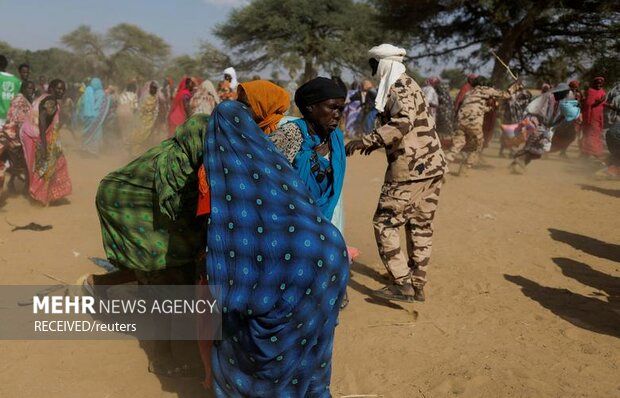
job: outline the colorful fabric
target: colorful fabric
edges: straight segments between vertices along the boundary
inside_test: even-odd
[[[602,134],[603,126],[603,120],[605,97],[605,91],[602,89],[589,88],[586,97],[582,103],[583,113],[583,132],[580,144],[581,153],[585,155],[598,157],[602,156],[604,151]]]
[[[226,101],[217,106],[213,113],[206,140],[205,163],[211,189],[211,213],[207,229],[206,271],[209,284],[221,286],[220,308],[223,316],[222,340],[215,343],[212,350],[213,389],[217,397],[329,397],[332,346],[339,306],[344,293],[348,277],[347,249],[340,233],[323,215],[314,202],[301,179],[253,120],[247,107],[238,102]]]
[[[333,130],[329,135],[328,142],[330,149],[330,158],[326,159],[316,153],[315,148],[322,143],[319,135],[309,133],[307,122],[303,119],[298,119],[289,123],[295,124],[300,130],[303,138],[300,149],[297,153],[293,162],[293,166],[297,171],[302,180],[309,190],[314,200],[326,218],[331,220],[333,213],[341,194],[344,180],[346,165],[346,156],[344,148],[344,139],[342,131],[338,129]]]
[[[12,101],[15,96],[20,92],[21,84],[21,80],[13,75],[9,73],[5,72],[0,72],[0,122],[6,118]]]
[[[219,83],[217,92],[219,97],[221,101],[230,100],[236,100],[237,98],[237,91],[232,89],[231,84],[229,81],[225,80]]]
[[[525,110],[528,105],[532,99],[532,95],[529,91],[523,88],[512,94],[509,100],[504,101],[503,116],[503,120],[502,118],[504,124],[514,124],[518,123],[523,119]]]
[[[32,105],[24,95],[20,93],[15,96],[11,103],[10,107],[8,111],[5,124],[0,130],[0,154],[7,148],[10,150],[17,149],[21,152],[21,144],[19,136],[20,130],[28,115],[32,109]]]
[[[612,106],[605,106],[605,125],[610,128],[617,123],[620,122],[620,83],[617,83],[609,92],[607,96],[607,102]]]
[[[192,96],[191,91],[187,87],[188,78],[184,76],[179,84],[177,91],[173,100],[168,118],[168,129],[169,137],[173,136],[177,127],[184,123],[188,116],[186,112],[185,105],[186,101],[190,101]]]
[[[151,139],[154,132],[158,124],[158,118],[162,110],[163,104],[165,100],[159,89],[155,95],[151,95],[147,88],[146,94],[142,95],[139,104],[139,122],[137,126],[131,134],[129,141],[131,156],[138,156]],[[146,84],[150,87],[152,81]]]
[[[6,123],[0,129],[0,187],[4,176],[4,168],[5,160],[9,161],[11,169],[15,172],[21,172],[26,169],[25,161],[22,146],[19,135],[20,129],[32,108],[31,104],[24,95],[20,93],[11,101],[11,105],[7,114]]]
[[[464,99],[466,95],[473,87],[471,83],[467,82],[462,86],[457,95],[455,101],[454,105],[455,115],[457,115],[460,109],[462,102]]]
[[[59,129],[60,119],[60,106],[58,105],[52,121],[45,132],[40,132],[39,125],[39,107],[41,102],[50,95],[45,94],[33,102],[32,108],[21,129],[20,136],[29,176],[29,193],[33,199],[45,205],[67,196],[72,192],[72,186],[68,171],[68,165],[61,146]],[[47,146],[45,154],[42,147],[41,134],[45,134]]]
[[[220,99],[214,86],[210,80],[205,80],[200,85],[190,100],[190,107],[193,115],[196,114],[203,114],[210,115],[215,107],[220,101]]]
[[[268,134],[276,130],[279,122],[284,116],[290,105],[290,98],[288,92],[283,88],[273,83],[263,80],[257,80],[239,84],[239,86],[245,93],[256,122],[263,131]]]
[[[526,136],[526,143],[522,151],[538,156],[550,151],[554,134],[554,130],[544,124],[538,116],[534,115],[527,115],[523,121],[520,124],[517,130],[518,133],[524,133]]]
[[[103,125],[108,115],[111,105],[110,97],[105,93],[100,78],[93,78],[89,84],[79,102],[77,113],[77,121],[81,128],[83,136],[82,139],[82,149],[94,154],[99,153],[103,138]]]
[[[362,106],[361,99],[359,95],[359,90],[350,90],[347,94],[346,103],[345,108],[343,114],[345,121],[345,132],[348,137],[353,137],[357,136],[360,130],[360,121],[362,113]]]
[[[454,127],[453,123],[454,117],[454,106],[453,101],[450,95],[449,87],[448,83],[441,83],[436,89],[438,97],[438,106],[436,114],[436,123],[437,133],[442,137],[450,137],[454,132]]]
[[[174,137],[164,141],[127,165],[107,175],[100,183],[96,198],[96,205],[100,220],[104,250],[109,261],[119,267],[144,271],[153,271],[171,267],[181,267],[193,263],[204,246],[205,219],[196,217],[196,207],[198,194],[197,171],[202,163],[203,144],[209,118],[204,115],[196,115],[178,128]]]

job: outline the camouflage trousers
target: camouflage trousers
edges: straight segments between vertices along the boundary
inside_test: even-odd
[[[375,235],[380,256],[386,268],[396,283],[402,284],[411,278],[414,285],[423,286],[426,282],[426,273],[431,254],[433,230],[433,221],[438,202],[443,176],[416,181],[384,183],[373,220]],[[401,226],[405,226],[408,259],[406,259],[401,249],[399,230]]]
[[[451,160],[465,148],[467,152],[467,159],[466,161],[468,165],[475,165],[478,163],[480,154],[483,148],[484,142],[484,135],[482,125],[482,119],[479,124],[461,123],[458,124],[458,128],[453,137],[453,145],[448,155]]]

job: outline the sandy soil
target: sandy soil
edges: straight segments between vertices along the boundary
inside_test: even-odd
[[[574,160],[562,161],[555,155],[534,163],[523,177],[508,174],[506,159],[495,158],[496,147],[487,150],[488,166],[465,177],[449,177],[441,196],[426,304],[398,305],[372,300],[367,293],[383,284],[386,274],[377,254],[371,222],[385,166],[384,154],[353,158],[349,165],[345,194],[347,242],[363,252],[352,268],[349,307],[341,314],[335,345],[332,387],[334,397],[353,395],[380,397],[620,397],[620,238],[619,229],[620,183],[589,180],[592,169],[576,160],[575,149],[568,153]],[[207,397],[197,380],[170,380],[147,373],[149,343],[122,341],[0,341],[0,397],[98,397],[102,398]],[[46,208],[31,205],[25,198],[9,198],[0,211],[0,284],[52,284],[46,274],[67,281],[75,281],[81,274],[99,271],[86,257],[103,255],[98,222],[93,202],[98,180],[125,161],[119,152],[96,159],[86,158],[76,152],[65,136],[74,191],[69,204]],[[22,225],[34,222],[53,225],[53,231],[12,231],[7,223]]]

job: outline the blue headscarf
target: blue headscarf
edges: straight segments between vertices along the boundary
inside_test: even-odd
[[[308,188],[317,205],[326,217],[331,220],[342,191],[346,166],[346,157],[342,131],[338,128],[331,132],[329,136],[330,156],[329,160],[317,154],[314,148],[322,143],[318,135],[309,133],[307,122],[303,119],[297,119],[291,122],[296,124],[301,129],[303,140],[301,147],[294,160],[293,165]],[[313,165],[319,165],[319,171],[312,171]],[[325,175],[321,181],[316,177],[320,174]],[[326,173],[330,167],[332,171],[331,176]]]
[[[236,101],[224,101],[213,110],[206,134],[204,160],[210,187],[211,211],[207,227],[206,272],[209,284],[221,286],[219,305],[223,316],[222,339],[214,345],[212,353],[213,389],[217,397],[258,396],[272,397],[289,396],[329,396],[329,387],[333,338],[339,307],[348,278],[348,257],[345,243],[340,233],[323,215],[312,199],[308,190],[295,171],[253,120],[247,107]]]
[[[565,120],[569,122],[574,120],[579,117],[581,111],[579,103],[577,100],[564,99],[559,102],[560,111],[564,116]]]
[[[81,115],[84,119],[97,117],[100,112],[105,99],[105,94],[101,80],[98,78],[93,78],[86,89],[84,93],[84,97],[82,100],[82,104]]]

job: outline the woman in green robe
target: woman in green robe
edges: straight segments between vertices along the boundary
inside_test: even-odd
[[[193,266],[204,244],[205,218],[196,216],[198,197],[198,170],[202,163],[204,140],[209,118],[205,115],[195,115],[177,129],[175,135],[149,150],[127,165],[109,174],[101,181],[96,197],[96,205],[101,224],[104,249],[109,262],[120,270],[104,275],[90,275],[85,282],[89,285],[109,285],[126,282],[147,275],[158,275],[164,270]]]
[[[100,183],[96,197],[96,205],[101,225],[103,244],[108,261],[119,270],[105,274],[84,276],[80,282],[90,292],[105,296],[107,286],[137,281],[141,284],[173,285],[178,284],[195,284],[195,264],[205,246],[206,216],[197,216],[199,191],[198,171],[203,162],[204,139],[209,119],[208,115],[200,114],[192,117],[176,129],[175,135],[149,150],[125,166],[107,175]],[[150,361],[149,370],[154,373],[172,376],[187,376],[196,372],[194,368],[173,359],[170,340],[158,340],[155,347],[158,358]]]

